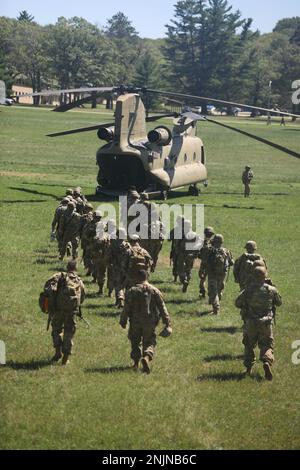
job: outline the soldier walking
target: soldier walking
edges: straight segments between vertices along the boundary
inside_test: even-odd
[[[73,259],[76,259],[78,255],[78,250],[80,238],[82,224],[82,220],[81,215],[77,213],[75,209],[75,205],[73,202],[69,202],[66,209],[63,213],[61,220],[60,229],[60,235],[62,240],[60,250],[60,260],[64,260],[63,259],[66,253],[67,245],[70,243],[72,246],[72,255]]]
[[[281,296],[275,287],[266,283],[266,271],[264,267],[258,267],[254,269],[253,278],[253,283],[248,287],[242,291],[236,300],[235,305],[244,312],[244,333],[243,337],[244,353],[244,364],[246,368],[245,374],[250,375],[256,360],[254,350],[257,344],[260,351],[260,360],[262,361],[266,379],[270,381],[274,378],[271,370],[274,360],[274,351],[273,353],[274,344],[273,327],[274,307],[282,305]]]
[[[150,374],[150,364],[154,355],[156,343],[156,335],[155,331],[161,317],[165,327],[163,336],[169,336],[172,332],[170,317],[164,302],[161,292],[147,281],[148,273],[144,270],[139,270],[136,276],[137,280],[137,284],[128,290],[125,297],[125,304],[120,319],[120,325],[125,329],[129,318],[129,328],[128,337],[131,343],[131,358],[134,364],[134,369],[138,370],[140,359],[142,364],[143,372]]]
[[[266,262],[260,254],[256,253],[257,249],[257,243],[254,241],[248,241],[245,246],[246,252],[244,253],[235,261],[233,271],[235,282],[239,284],[241,290],[245,289],[246,285],[248,284],[249,276],[251,276],[251,270],[252,266],[255,261],[262,260],[266,268]]]
[[[232,255],[229,250],[223,247],[224,238],[223,235],[216,234],[212,240],[208,255],[207,262],[208,286],[209,303],[213,308],[213,314],[218,315],[220,311],[220,305],[225,285],[226,276],[230,268],[234,263]]]
[[[76,261],[73,260],[68,263],[66,273],[56,273],[45,283],[44,292],[48,292],[49,296],[49,316],[52,328],[52,333],[53,345],[55,349],[55,354],[52,359],[53,362],[58,362],[62,357],[62,365],[66,365],[69,361],[69,357],[72,351],[73,342],[72,340],[76,331],[76,316],[80,316],[80,307],[84,300],[85,296],[84,284],[76,272]]]
[[[211,242],[214,235],[214,229],[211,227],[206,227],[204,231],[204,240],[203,245],[200,251],[199,257],[201,261],[199,272],[199,277],[200,281],[199,286],[199,292],[200,298],[205,298],[206,296],[206,286],[205,284],[207,276],[207,267],[209,248],[211,246]]]

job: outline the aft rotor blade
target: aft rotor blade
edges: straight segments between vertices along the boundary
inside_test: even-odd
[[[287,116],[291,117],[300,118],[300,115],[291,113],[283,112],[284,111],[270,109],[259,107],[227,101],[204,97],[192,95],[177,93],[151,89],[147,89],[147,92],[153,93],[168,97],[168,96],[173,97],[188,99],[192,100],[203,101],[220,104],[239,107],[242,108],[247,108],[251,110],[263,111],[264,112],[276,114],[282,116]]]
[[[297,152],[275,143],[263,138],[234,127],[228,125],[212,119],[206,118],[206,121],[226,128],[241,134],[258,141],[262,143],[272,147],[296,158],[300,158],[300,154]]]
[[[164,118],[173,117],[178,117],[179,115],[178,113],[172,112],[174,113],[163,114],[150,116],[146,118],[146,122],[153,122],[160,119]]]
[[[105,124],[101,124],[93,126],[81,128],[65,131],[54,133],[49,134],[46,136],[51,137],[57,137],[66,135],[75,134],[79,133],[92,131],[97,130],[102,127],[110,127],[115,125],[115,123],[107,123]]]

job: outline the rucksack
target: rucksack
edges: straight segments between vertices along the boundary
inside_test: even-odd
[[[143,286],[139,286],[134,288],[135,292],[135,298],[137,310],[139,311],[142,316],[146,317],[150,315],[151,313],[150,307],[151,297],[151,292],[147,287]]]
[[[40,293],[39,298],[39,306],[42,312],[45,313],[49,313],[49,312],[54,310],[56,306],[56,301],[57,287],[58,279],[57,275],[56,275],[52,277],[45,283],[44,290]]]
[[[146,261],[145,256],[142,251],[134,251],[131,255],[129,261],[129,270],[135,272],[135,273],[139,271],[140,270],[144,270],[148,268]]]
[[[212,248],[209,255],[208,259],[208,263],[212,268],[213,272],[217,274],[223,274],[227,272],[229,267],[228,257],[226,253],[223,249]]]
[[[73,310],[78,309],[80,305],[81,295],[81,283],[79,278],[75,275],[71,273],[62,273],[57,282],[56,305],[57,308],[63,310]]]

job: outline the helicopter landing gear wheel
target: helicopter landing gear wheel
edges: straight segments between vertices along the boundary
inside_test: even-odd
[[[196,186],[198,185],[191,185],[189,188],[189,195],[197,197],[200,195],[200,189]]]

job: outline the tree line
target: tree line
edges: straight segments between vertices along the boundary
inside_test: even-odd
[[[154,40],[141,38],[129,18],[120,12],[111,17],[102,29],[80,17],[66,18],[61,16],[55,24],[39,25],[27,11],[21,11],[17,19],[0,17],[0,78],[6,82],[8,91],[16,80],[21,80],[30,85],[35,92],[48,88],[69,88],[85,86],[109,86],[121,84],[180,91],[192,94],[248,103],[255,106],[278,106],[291,109],[291,83],[300,78],[300,17],[289,18],[280,20],[271,33],[263,34],[252,29],[252,19],[242,18],[240,11],[234,11],[228,0],[179,0],[175,5],[175,15],[166,26],[166,38]]]

